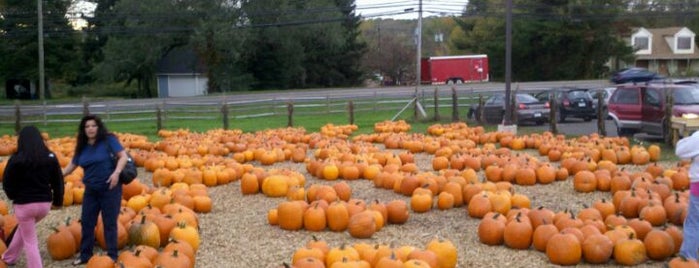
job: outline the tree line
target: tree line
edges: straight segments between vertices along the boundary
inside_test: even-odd
[[[81,16],[87,23],[85,28],[75,29],[66,15],[71,4],[71,0],[43,1],[45,64],[46,80],[74,87],[104,84],[118,84],[135,89],[130,95],[138,97],[155,97],[157,63],[170,52],[193,51],[205,67],[209,93],[244,90],[358,86],[377,75],[389,77],[396,82],[415,81],[415,33],[416,20],[369,19],[356,15],[355,0],[213,0],[209,1],[187,0],[172,1],[152,0],[94,0],[96,7],[93,14]],[[513,80],[520,81],[603,78],[626,62],[633,62],[633,52],[626,40],[634,27],[686,26],[695,31],[699,28],[699,0],[513,0]],[[471,54],[488,54],[490,59],[490,76],[494,81],[504,78],[505,30],[505,1],[491,0],[470,0],[459,16],[424,18],[422,32],[423,56]],[[38,81],[36,1],[16,0],[0,0],[0,81],[17,78]]]

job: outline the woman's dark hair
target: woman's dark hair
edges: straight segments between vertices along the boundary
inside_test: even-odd
[[[88,121],[92,120],[96,123],[98,130],[96,137],[96,142],[100,142],[106,139],[107,135],[111,135],[102,121],[98,116],[94,115],[87,115],[82,118],[78,128],[76,145],[75,150],[75,154],[80,154],[87,144],[88,142],[88,138],[85,132],[85,126]]]
[[[14,155],[16,161],[27,164],[42,161],[47,158],[48,154],[52,153],[46,145],[40,131],[34,126],[26,126],[20,130],[17,143],[17,151]]]

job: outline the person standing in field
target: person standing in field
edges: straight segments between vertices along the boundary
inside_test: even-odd
[[[690,195],[688,207],[688,212],[683,225],[683,241],[680,249],[679,254],[689,259],[698,260],[699,240],[699,160],[697,159],[699,155],[699,131],[695,131],[693,134],[680,140],[677,142],[675,152],[677,156],[683,159],[691,159],[691,164],[689,169],[690,187]]]
[[[7,249],[2,255],[2,261],[9,265],[15,265],[24,249],[28,268],[37,268],[43,266],[40,254],[36,229],[36,224],[46,216],[51,208],[61,208],[63,204],[64,184],[60,166],[56,156],[46,145],[39,130],[33,126],[27,126],[20,130],[17,143],[17,152],[11,156],[4,171],[2,185],[7,197],[12,201],[14,213],[18,223],[15,233]]]
[[[115,135],[109,132],[99,117],[92,115],[87,115],[82,118],[79,126],[74,156],[63,172],[64,176],[74,171],[78,166],[82,167],[84,174],[82,181],[85,186],[81,215],[82,233],[79,256],[73,261],[73,265],[85,264],[92,257],[95,240],[95,227],[101,212],[105,240],[108,254],[115,262],[118,256],[117,241],[117,220],[121,204],[122,194],[122,188],[119,182],[119,175],[127,161],[126,152]],[[115,166],[111,155],[115,155],[119,158]]]

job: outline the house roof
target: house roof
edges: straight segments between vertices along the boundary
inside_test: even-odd
[[[671,37],[673,36],[685,27],[669,27],[665,28],[645,28],[653,35],[652,42],[652,50],[650,54],[640,54],[635,56],[639,60],[664,59],[699,59],[699,49],[696,48],[696,45],[693,53],[689,54],[686,53],[682,54],[677,54],[673,53],[671,46],[666,40],[666,37]]]
[[[179,47],[171,50],[162,58],[157,62],[156,73],[161,74],[200,74],[206,72],[207,68],[192,49],[183,47]]]

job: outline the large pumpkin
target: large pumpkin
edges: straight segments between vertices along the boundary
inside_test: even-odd
[[[454,244],[450,241],[445,239],[435,238],[426,244],[426,249],[434,252],[437,256],[439,268],[451,268],[456,267],[457,261],[457,249]]]
[[[348,231],[352,237],[359,238],[369,238],[376,232],[376,227],[375,220],[373,212],[369,211],[363,211],[358,213],[357,213],[350,217],[348,227]]]
[[[580,242],[573,234],[568,233],[568,234],[559,233],[552,236],[549,240],[546,247],[546,255],[553,264],[562,265],[574,265],[580,262],[582,255],[582,250]]]
[[[129,243],[133,245],[146,245],[151,247],[156,248],[160,247],[160,233],[157,225],[151,221],[147,220],[146,217],[141,217],[141,220],[138,222],[133,222],[130,226],[128,230]]]

